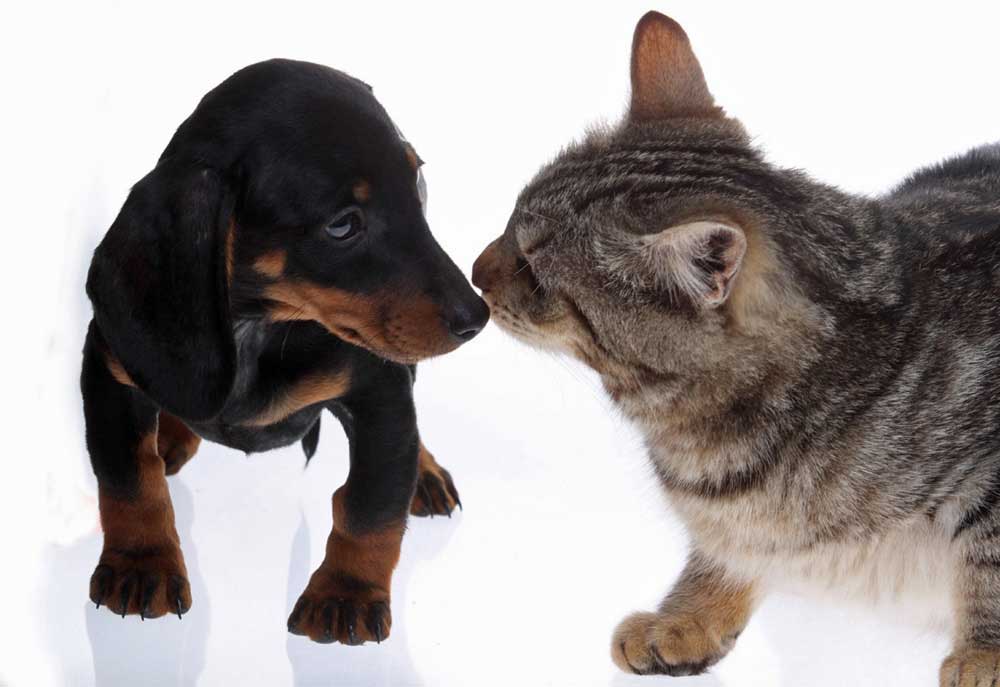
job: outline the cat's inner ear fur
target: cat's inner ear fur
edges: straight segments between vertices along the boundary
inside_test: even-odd
[[[647,261],[655,266],[658,282],[671,292],[685,296],[699,306],[713,308],[726,301],[745,257],[747,244],[744,232],[737,226],[714,220],[700,220],[673,226],[660,232],[643,237],[647,253]]]
[[[636,122],[682,117],[722,117],[722,109],[716,106],[706,84],[702,70],[693,52],[687,35],[678,23],[662,14],[652,11],[642,17],[636,27],[633,40],[631,63],[631,80],[632,90],[629,118]]]

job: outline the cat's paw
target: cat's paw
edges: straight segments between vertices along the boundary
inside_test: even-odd
[[[652,613],[637,613],[628,617],[619,624],[613,636],[612,647],[612,658],[616,665],[624,671],[642,675],[659,674],[674,676],[699,675],[724,656],[733,647],[738,633],[726,636],[721,636],[702,625],[694,615],[684,614],[671,615]]]
[[[974,687],[1000,684],[1000,649],[979,649],[968,648],[957,650],[945,659],[940,670],[940,687]]]

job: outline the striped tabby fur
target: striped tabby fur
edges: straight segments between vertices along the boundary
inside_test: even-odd
[[[656,473],[691,535],[694,549],[682,578],[657,612],[626,618],[614,636],[612,654],[619,666],[638,673],[699,673],[726,653],[762,596],[777,586],[819,588],[879,603],[927,603],[955,633],[955,651],[942,668],[941,685],[995,684],[1000,660],[1000,145],[986,146],[918,172],[878,199],[853,196],[766,161],[741,126],[714,105],[683,30],[668,18],[650,12],[636,27],[632,66],[633,99],[629,114],[617,128],[593,131],[542,169],[521,194],[506,231],[479,257],[474,274],[500,326],[533,345],[569,352],[596,369],[613,401],[641,427]]]

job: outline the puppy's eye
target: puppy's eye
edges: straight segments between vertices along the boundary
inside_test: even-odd
[[[364,227],[364,217],[360,208],[352,206],[339,213],[325,228],[327,235],[333,239],[343,241],[351,238],[361,231]]]
[[[425,215],[427,210],[427,188],[423,173],[419,167],[417,170],[417,176],[416,183],[418,196]]]

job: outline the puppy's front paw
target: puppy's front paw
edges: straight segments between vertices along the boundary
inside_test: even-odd
[[[940,687],[974,687],[996,685],[1000,684],[1000,649],[966,649],[957,650],[945,659],[940,670]]]
[[[423,516],[446,515],[450,517],[453,510],[457,507],[461,508],[461,502],[449,472],[435,462],[422,445],[418,473],[418,482],[411,506],[410,513],[416,516]]]
[[[174,612],[180,617],[190,609],[192,603],[190,587],[182,554],[179,548],[171,543],[160,546],[134,550],[105,549],[90,581],[90,599],[99,607],[103,604],[114,613],[122,615],[137,614],[143,619],[159,617]]]
[[[391,625],[391,616],[388,592],[372,584],[332,572],[328,573],[321,568],[315,574],[296,604],[288,620],[288,631],[294,634],[308,636],[311,640],[322,643],[339,642],[350,645],[358,645],[368,641],[380,642],[389,636]]]
[[[724,656],[732,648],[737,635],[719,636],[704,626],[691,614],[665,615],[650,613],[635,613],[621,622],[614,633],[612,645],[612,658],[616,665],[624,671],[642,675],[651,674],[664,674],[672,676],[683,676],[700,674]]]

